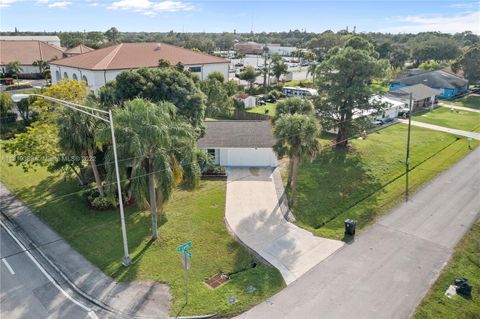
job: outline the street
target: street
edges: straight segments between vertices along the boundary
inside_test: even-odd
[[[16,319],[19,318],[31,319],[58,318],[89,318],[93,319],[97,318],[96,314],[88,308],[69,299],[59,290],[59,286],[51,280],[41,269],[19,245],[2,226],[0,230],[1,247],[0,284],[0,317]]]
[[[408,202],[400,205],[366,230],[354,241],[313,268],[303,276],[273,297],[240,316],[239,318],[324,318],[332,319],[355,318],[409,318],[450,257],[454,247],[480,215],[480,200],[478,196],[480,189],[480,148],[477,148],[449,170],[443,173],[429,184],[414,194]]]

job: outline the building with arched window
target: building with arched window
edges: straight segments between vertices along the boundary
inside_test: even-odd
[[[68,78],[68,73],[66,72],[64,72],[63,77],[64,79],[68,79],[69,77]]]
[[[88,87],[88,80],[86,76],[84,74],[82,77],[82,82],[83,80]]]
[[[76,74],[74,73],[72,77],[74,79],[72,80],[78,81],[78,78]]]
[[[73,74],[79,74],[82,80],[86,81],[90,89],[96,90],[103,86],[110,81],[115,80],[116,76],[122,72],[134,69],[143,68],[157,68],[160,60],[164,60],[170,63],[170,65],[182,64],[185,69],[195,74],[202,80],[207,78],[210,73],[215,72],[220,72],[227,80],[229,75],[229,61],[221,58],[164,43],[123,43],[108,47],[50,62],[51,73],[58,71],[67,73],[73,76]]]

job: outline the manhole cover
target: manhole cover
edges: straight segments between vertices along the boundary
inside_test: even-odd
[[[237,301],[238,300],[234,297],[230,297],[228,300],[229,303],[232,304],[236,303]]]
[[[214,289],[218,287],[229,280],[229,278],[227,275],[219,273],[213,276],[204,282],[207,284],[207,285]]]

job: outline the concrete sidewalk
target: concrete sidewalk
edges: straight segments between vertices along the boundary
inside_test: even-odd
[[[286,205],[280,201],[281,195],[278,189],[284,190],[278,169],[272,172],[271,168],[229,168],[228,173],[225,219],[230,229],[241,242],[280,271],[287,285],[293,282],[313,267],[343,246],[343,242],[314,236],[313,234],[292,224],[284,218]]]
[[[480,133],[473,132],[461,130],[445,127],[417,121],[412,120],[411,125],[425,128],[438,131],[449,133],[474,139],[479,140],[480,140]],[[408,124],[408,120],[403,119],[399,119],[399,122],[404,124]]]
[[[11,193],[4,185],[0,183],[0,207],[3,213],[27,234],[30,238],[78,288],[93,299],[97,300],[120,312],[128,315],[133,314],[137,316],[146,316],[158,318],[168,318],[171,297],[168,285],[152,282],[125,282],[117,283],[88,261],[74,249],[61,237],[41,220],[33,214],[31,210]]]
[[[403,319],[409,318],[436,279],[450,257],[454,247],[480,216],[480,201],[478,196],[480,189],[480,148],[477,148],[451,168],[414,194],[409,201],[398,206],[389,214],[361,233],[352,244],[348,245],[315,267],[281,292],[238,317],[252,319],[274,318],[278,319],[289,318],[367,319],[376,318]]]
[[[437,104],[440,106],[445,107],[453,109],[465,111],[470,112],[475,112],[480,113],[480,109],[476,109],[465,107],[453,105],[448,104],[441,102]]]

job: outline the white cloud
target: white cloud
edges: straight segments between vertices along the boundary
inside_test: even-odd
[[[0,8],[5,8],[10,6],[14,3],[18,1],[19,0],[0,0]]]
[[[430,16],[421,15],[401,17],[394,17],[393,19],[404,23],[403,25],[384,29],[379,31],[414,33],[430,31],[438,31],[446,33],[453,33],[467,31],[471,31],[476,34],[480,34],[480,11],[474,12],[466,12],[461,14],[449,16],[442,15]]]
[[[50,8],[64,8],[73,3],[69,1],[55,1],[57,2],[48,3],[48,5],[46,5]]]
[[[164,12],[187,11],[191,10],[195,7],[191,4],[186,2],[178,1],[168,1],[170,0],[162,1],[138,0],[121,0],[112,2],[110,6],[108,6],[109,9],[120,10],[127,10],[137,12],[147,16],[155,16],[159,12]]]

